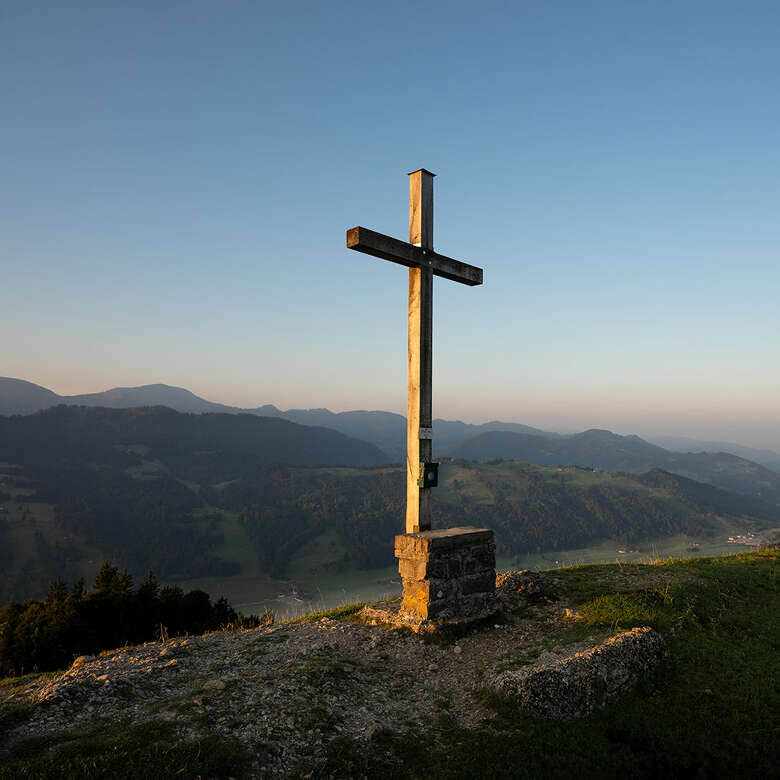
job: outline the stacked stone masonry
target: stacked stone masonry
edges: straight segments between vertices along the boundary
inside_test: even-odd
[[[447,623],[465,623],[485,618],[495,613],[498,607],[495,591],[495,545],[492,530],[469,527],[454,528],[399,535],[395,537],[395,554],[399,561],[399,570],[403,584],[402,614],[415,619]]]

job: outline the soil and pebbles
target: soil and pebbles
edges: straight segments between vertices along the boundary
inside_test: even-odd
[[[546,575],[518,572],[499,576],[497,583],[504,616],[459,637],[426,637],[404,630],[328,618],[175,640],[116,650],[97,657],[79,657],[68,670],[14,689],[15,699],[36,702],[31,718],[6,736],[0,755],[20,739],[160,718],[176,723],[183,738],[196,738],[214,732],[237,738],[262,759],[254,763],[255,776],[295,776],[300,766],[324,763],[328,741],[339,735],[369,743],[379,732],[402,732],[411,727],[426,728],[442,711],[467,728],[494,715],[475,693],[491,684],[507,691],[519,685],[513,671],[545,668],[545,674],[573,675],[573,682],[591,674],[581,653],[605,642],[606,634],[579,630],[578,642],[572,643],[574,620],[571,605],[552,596],[555,579]],[[560,682],[561,698],[555,705],[555,716],[577,715],[583,708],[581,696],[575,696],[569,712],[564,693],[571,685]],[[624,662],[618,654],[590,653],[602,667],[617,668]],[[628,642],[632,649],[627,662],[634,669],[638,644]],[[654,639],[651,650],[654,658],[663,656]],[[623,673],[618,673],[621,691],[627,686]],[[533,695],[525,693],[519,698],[525,705]]]

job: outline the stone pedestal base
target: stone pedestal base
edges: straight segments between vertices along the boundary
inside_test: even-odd
[[[413,621],[430,621],[441,624],[458,624],[476,621],[493,615],[499,608],[495,593],[495,546],[492,530],[469,527],[454,528],[399,535],[395,537],[395,554],[399,561],[399,571],[404,585],[400,614]]]

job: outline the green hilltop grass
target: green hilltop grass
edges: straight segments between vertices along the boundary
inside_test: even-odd
[[[707,559],[669,560],[654,565],[670,568],[688,580],[676,585],[627,590],[633,575],[646,575],[653,565],[589,565],[557,570],[562,594],[574,600],[588,625],[605,628],[650,624],[666,633],[671,659],[654,679],[643,682],[633,693],[580,720],[556,722],[521,712],[513,703],[494,694],[483,694],[496,712],[495,720],[472,731],[455,727],[444,711],[429,733],[408,732],[400,736],[386,735],[383,744],[369,749],[344,739],[332,743],[326,775],[396,778],[579,778],[766,778],[775,776],[780,755],[777,714],[780,710],[780,608],[778,549]]]
[[[474,691],[495,710],[495,718],[475,730],[462,729],[452,722],[442,701],[440,717],[424,732],[407,730],[377,735],[371,745],[338,736],[330,742],[326,767],[300,767],[300,777],[429,778],[447,780],[478,778],[747,778],[775,777],[780,755],[777,714],[780,710],[780,630],[779,550],[772,549],[717,558],[662,561],[654,564],[614,564],[586,565],[554,570],[561,594],[575,603],[584,623],[573,625],[607,633],[639,624],[654,626],[665,633],[671,658],[655,677],[603,709],[577,721],[552,721],[521,712],[512,701],[484,691]],[[152,722],[101,733],[65,733],[54,742],[59,746],[42,758],[35,740],[19,743],[0,765],[0,778],[153,777],[244,777],[253,756],[233,739],[214,733],[198,743],[182,739],[171,724]],[[23,706],[0,705],[0,731],[19,725],[27,716]],[[351,620],[359,604],[307,616]],[[660,585],[659,568],[675,574],[676,584]],[[19,687],[21,679],[0,682],[0,690]]]
[[[182,740],[173,724],[158,719],[131,726],[62,734],[45,740],[31,739],[19,744],[0,769],[0,778],[47,780],[101,780],[105,778],[122,778],[126,780],[148,780],[152,778],[227,778],[243,775],[252,758],[251,753],[236,740],[215,734],[200,740]],[[56,750],[40,757],[53,743],[57,746]]]

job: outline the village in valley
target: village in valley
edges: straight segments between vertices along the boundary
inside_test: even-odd
[[[757,548],[769,544],[768,540],[756,533],[749,532],[744,534],[738,534],[734,536],[729,536],[727,541],[731,544],[740,545]]]

